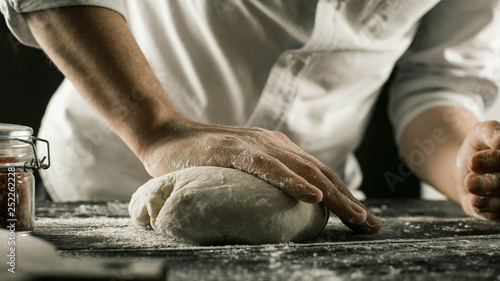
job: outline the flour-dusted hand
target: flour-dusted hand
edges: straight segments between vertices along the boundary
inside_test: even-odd
[[[463,186],[460,203],[467,214],[477,217],[494,221],[500,222],[500,122],[495,121],[479,122],[473,131],[469,133],[460,150],[457,158],[458,176],[462,178]]]
[[[157,177],[184,168],[198,166],[216,166],[237,169],[256,176],[279,188],[293,197],[306,202],[315,203],[322,201],[326,207],[339,217],[348,227],[359,232],[374,233],[380,229],[380,221],[372,214],[353,196],[345,185],[333,171],[313,157],[304,152],[294,144],[282,133],[255,128],[242,128],[226,126],[202,124],[182,118],[176,122],[156,131],[148,140],[139,154],[140,158],[151,175]]]
[[[110,126],[142,161],[151,175],[160,176],[186,167],[199,166],[215,166],[235,168],[254,175],[278,187],[295,198],[309,202],[322,202],[351,228],[361,232],[377,232],[380,227],[379,220],[354,198],[335,173],[312,157],[302,151],[282,134],[258,129],[249,129],[202,124],[190,121],[178,114],[129,29],[125,20],[120,14],[105,8],[87,6],[83,7],[66,7],[48,13],[40,11],[23,14],[27,23],[37,42],[75,87],[107,122]]]

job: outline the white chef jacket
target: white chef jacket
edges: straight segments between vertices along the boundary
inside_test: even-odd
[[[132,0],[0,0],[0,7],[13,34],[24,44],[38,47],[20,12],[79,5],[99,6],[115,10],[123,16],[174,106],[184,115],[199,122],[262,128],[282,131],[303,149],[334,169],[352,189],[360,184],[360,172],[352,153],[360,141],[378,94],[396,65],[398,73],[391,89],[389,113],[398,141],[409,123],[420,114],[436,106],[449,105],[463,106],[480,118],[484,109],[496,97],[499,73],[500,4],[495,0],[472,1],[468,0],[318,0]],[[41,175],[54,201],[97,199],[127,199],[149,176],[137,158],[76,91],[69,81],[65,81],[50,101],[38,135],[51,141],[52,167]],[[123,114],[133,109],[133,105],[123,109]]]

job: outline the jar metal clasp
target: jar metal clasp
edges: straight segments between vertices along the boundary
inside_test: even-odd
[[[23,166],[19,168],[23,168],[25,172],[29,169],[34,171],[38,171],[40,169],[48,169],[50,166],[50,150],[49,141],[44,139],[31,136],[28,140],[24,139],[16,138],[15,140],[30,144],[33,150],[34,159],[31,160],[31,163],[25,162]],[[47,150],[47,156],[43,156],[43,158],[39,160],[38,156],[36,146],[34,141],[37,141],[45,143]],[[46,161],[47,159],[47,163],[43,163]]]

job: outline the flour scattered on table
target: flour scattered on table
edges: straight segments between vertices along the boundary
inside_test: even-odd
[[[36,220],[36,227],[32,234],[36,236],[41,236],[49,242],[53,239],[58,241],[57,245],[59,250],[107,249],[128,249],[151,248],[159,249],[162,248],[178,248],[194,246],[179,239],[164,237],[159,237],[153,231],[139,227],[129,218],[101,218],[57,219],[48,219],[44,218]],[[58,238],[62,235],[67,237],[74,236],[70,239],[66,239],[63,245]]]

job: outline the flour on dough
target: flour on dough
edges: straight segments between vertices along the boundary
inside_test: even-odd
[[[129,207],[129,213],[136,223],[144,227],[151,226],[156,232],[204,245],[227,244],[254,244],[277,243],[293,241],[295,242],[314,238],[324,227],[328,221],[329,213],[322,204],[310,204],[294,199],[277,188],[254,176],[235,169],[216,167],[193,167],[152,179],[139,188],[133,195]]]

